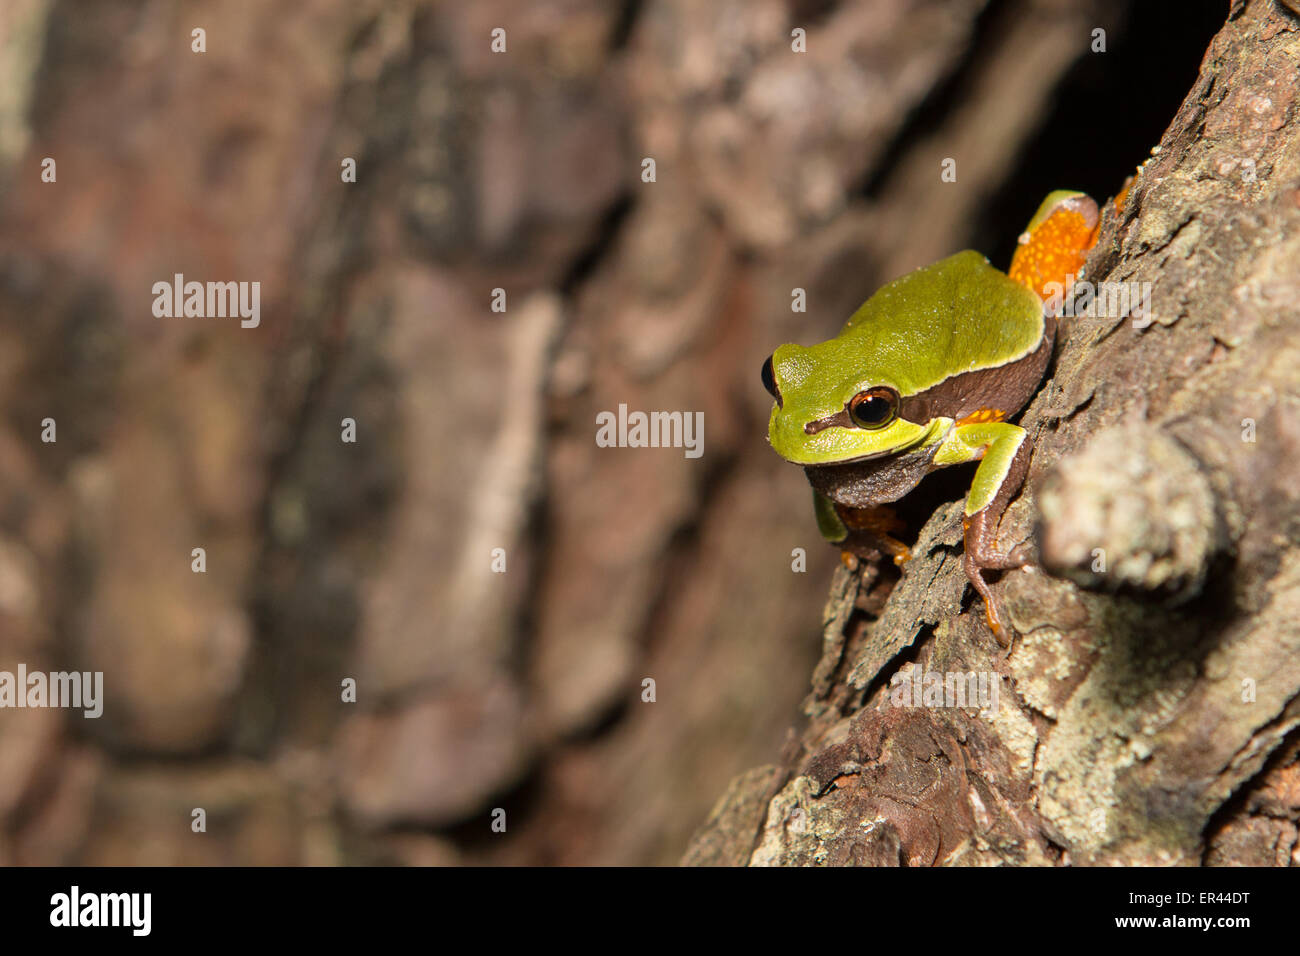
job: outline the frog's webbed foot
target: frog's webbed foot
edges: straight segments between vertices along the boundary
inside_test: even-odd
[[[1029,540],[1023,541],[1008,551],[997,550],[995,540],[996,524],[991,515],[991,508],[986,508],[974,515],[963,518],[964,542],[965,551],[983,570],[1007,570],[1024,568],[1033,564],[1035,560],[1033,543]]]
[[[1001,646],[1008,649],[1012,637],[1003,623],[997,603],[982,572],[1024,568],[1032,563],[1032,546],[1027,541],[1006,552],[997,550],[995,542],[997,516],[993,515],[991,506],[963,519],[964,541],[963,570],[984,603],[987,621],[991,630]]]

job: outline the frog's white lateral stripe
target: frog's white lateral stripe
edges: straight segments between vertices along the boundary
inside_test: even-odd
[[[1019,375],[1033,379],[1034,391],[1041,380],[1042,370],[1049,360],[1055,334],[1055,327],[1045,313],[1040,312],[1038,341],[1015,353],[1010,353],[1004,361],[975,367],[951,373],[910,393],[902,394],[901,415],[910,420],[931,417],[937,411],[962,417],[961,405],[973,402],[977,405],[996,404],[991,394],[979,399],[981,383],[996,387],[1010,377]],[[1018,368],[1025,363],[1038,366],[1037,374]],[[1032,362],[1036,354],[1040,362]]]
[[[915,398],[937,389],[954,379],[1005,368],[1034,354],[1042,345],[1042,340],[1046,332],[1046,316],[1040,312],[1037,328],[1037,338],[1020,350],[1010,352],[999,360],[979,363],[972,362],[969,367],[948,373],[917,388],[909,394],[904,394],[903,398]]]

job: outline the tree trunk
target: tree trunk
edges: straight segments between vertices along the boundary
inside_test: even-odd
[[[1270,0],[1237,1],[1203,61],[1198,79],[1119,208],[1110,203],[1084,277],[1096,283],[1150,283],[1150,309],[1105,307],[1065,321],[1050,377],[1021,420],[1036,442],[1027,487],[1001,522],[1002,547],[1035,535],[1042,566],[1003,574],[994,588],[1017,633],[1009,654],[994,640],[960,570],[961,504],[949,501],[927,523],[897,584],[881,569],[837,570],[826,609],[823,650],[805,706],[809,722],[780,763],[736,777],[685,855],[692,864],[1047,865],[1293,865],[1300,854],[1300,483],[1287,470],[1300,456],[1300,7]],[[984,693],[982,708],[955,696],[958,682]],[[1124,102],[1088,106],[1123,111]]]

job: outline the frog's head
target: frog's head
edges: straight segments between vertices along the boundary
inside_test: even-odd
[[[783,458],[801,465],[833,464],[887,455],[916,445],[928,432],[930,423],[914,423],[900,416],[903,396],[899,383],[886,374],[870,370],[849,341],[839,337],[810,347],[790,344],[779,347],[762,367],[763,384],[776,400],[769,422],[769,441]]]
[[[812,346],[782,345],[762,367],[763,384],[776,400],[769,422],[769,442],[782,457],[801,465],[837,464],[903,452],[929,439],[942,419],[951,420],[976,409],[964,408],[977,393],[1005,411],[1020,408],[1026,383],[1031,394],[1042,372],[1041,362],[1025,376],[1015,372],[1021,360],[1038,355],[1046,330],[1041,301],[1036,294],[992,267],[982,255],[966,250],[882,286],[850,319],[836,337]],[[981,390],[955,385],[974,381],[967,373],[979,373],[988,380]],[[954,387],[936,388],[952,379]]]

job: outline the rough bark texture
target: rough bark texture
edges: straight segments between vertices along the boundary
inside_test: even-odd
[[[1009,655],[999,650],[976,604],[961,613],[960,505],[941,507],[924,528],[913,559],[881,608],[881,577],[839,569],[826,611],[823,653],[806,706],[809,722],[785,764],[738,778],[695,839],[686,861],[767,864],[969,865],[1009,864],[1294,865],[1300,861],[1300,488],[1291,475],[1300,451],[1300,17],[1284,4],[1238,2],[1205,56],[1199,77],[1120,209],[1108,210],[1087,279],[1152,283],[1151,315],[1076,318],[1070,323],[1050,379],[1021,421],[1037,440],[1028,486],[1000,525],[1004,546],[1038,532],[1043,568],[1005,573],[996,589],[1019,635]],[[998,708],[897,706],[892,684],[919,671],[997,673],[1003,690]]]

